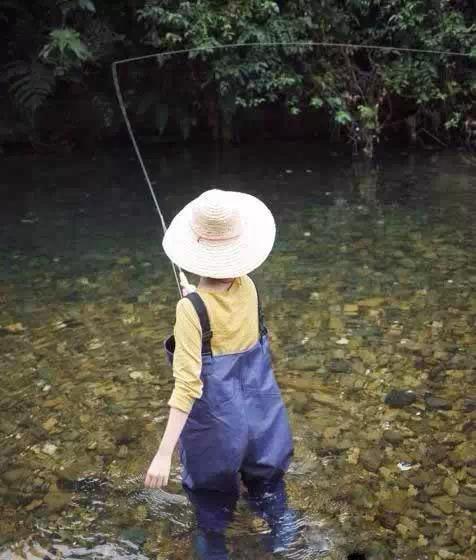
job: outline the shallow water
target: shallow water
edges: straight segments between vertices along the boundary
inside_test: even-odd
[[[273,255],[256,275],[271,333],[275,367],[294,428],[296,455],[287,479],[291,503],[299,511],[301,535],[288,558],[361,558],[414,560],[474,557],[476,493],[475,285],[476,273],[474,218],[476,207],[476,166],[465,153],[390,154],[369,174],[347,157],[311,147],[284,143],[265,150],[245,149],[218,154],[210,150],[167,151],[159,157],[149,151],[147,159],[168,217],[206,186],[225,186],[263,196],[276,215],[280,235]],[[190,558],[193,516],[181,493],[177,462],[168,493],[142,490],[141,477],[157,447],[166,416],[172,378],[162,353],[162,341],[171,329],[177,295],[169,265],[161,252],[159,224],[135,161],[128,150],[89,160],[10,158],[3,160],[5,198],[1,212],[0,329],[1,372],[0,401],[0,558],[124,558],[170,560]],[[268,558],[261,541],[266,529],[241,503],[228,537],[234,558]],[[395,408],[384,401],[392,389],[414,392],[393,394],[408,401]]]

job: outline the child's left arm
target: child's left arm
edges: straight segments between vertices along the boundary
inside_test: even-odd
[[[168,421],[160,446],[154,458],[149,467],[145,480],[145,486],[151,488],[160,488],[167,485],[170,472],[172,457],[174,450],[188,418],[189,414],[171,406]]]

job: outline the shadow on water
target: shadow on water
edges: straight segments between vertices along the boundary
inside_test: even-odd
[[[290,501],[299,514],[299,538],[284,557],[301,559],[366,560],[469,558],[475,505],[474,427],[476,404],[473,370],[476,356],[474,286],[476,276],[474,223],[476,174],[456,153],[388,155],[373,166],[311,147],[283,143],[268,150],[229,150],[218,155],[196,150],[147,156],[168,217],[207,186],[225,186],[259,195],[268,202],[277,218],[279,233],[274,254],[255,276],[261,289],[272,340],[275,368],[294,430],[296,454],[287,479]],[[194,516],[181,491],[179,467],[174,463],[169,492],[144,490],[141,480],[167,418],[172,379],[162,355],[162,342],[172,326],[176,291],[160,246],[160,229],[133,158],[122,153],[87,161],[5,159],[9,192],[17,193],[0,210],[1,257],[0,282],[0,444],[0,559],[107,558],[174,560],[190,558]],[[228,535],[233,559],[266,559],[267,527],[241,503]]]

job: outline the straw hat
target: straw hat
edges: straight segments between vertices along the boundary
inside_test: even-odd
[[[163,246],[168,257],[177,265],[187,271],[201,276],[219,279],[243,276],[258,268],[265,260],[273,247],[276,231],[274,219],[269,209],[256,197],[242,193],[213,189],[205,192],[186,206],[173,220],[164,237]]]

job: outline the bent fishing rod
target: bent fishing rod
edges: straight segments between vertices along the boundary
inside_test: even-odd
[[[131,124],[118,78],[117,66],[155,58],[159,60],[165,58],[176,55],[215,51],[217,50],[256,47],[266,48],[279,46],[288,47],[322,47],[370,50],[379,50],[387,52],[418,53],[450,56],[455,57],[472,57],[473,53],[462,53],[454,51],[446,51],[442,50],[409,48],[366,44],[359,44],[332,42],[296,42],[237,43],[226,45],[205,46],[183,49],[173,50],[124,59],[116,61],[112,64],[112,72],[115,91],[124,121],[132,144],[161,223],[164,235],[167,230],[167,226],[148,172],[141,154],[138,143]],[[181,285],[185,287],[189,286],[187,278],[181,269],[171,261],[172,268],[179,293],[182,297]]]

